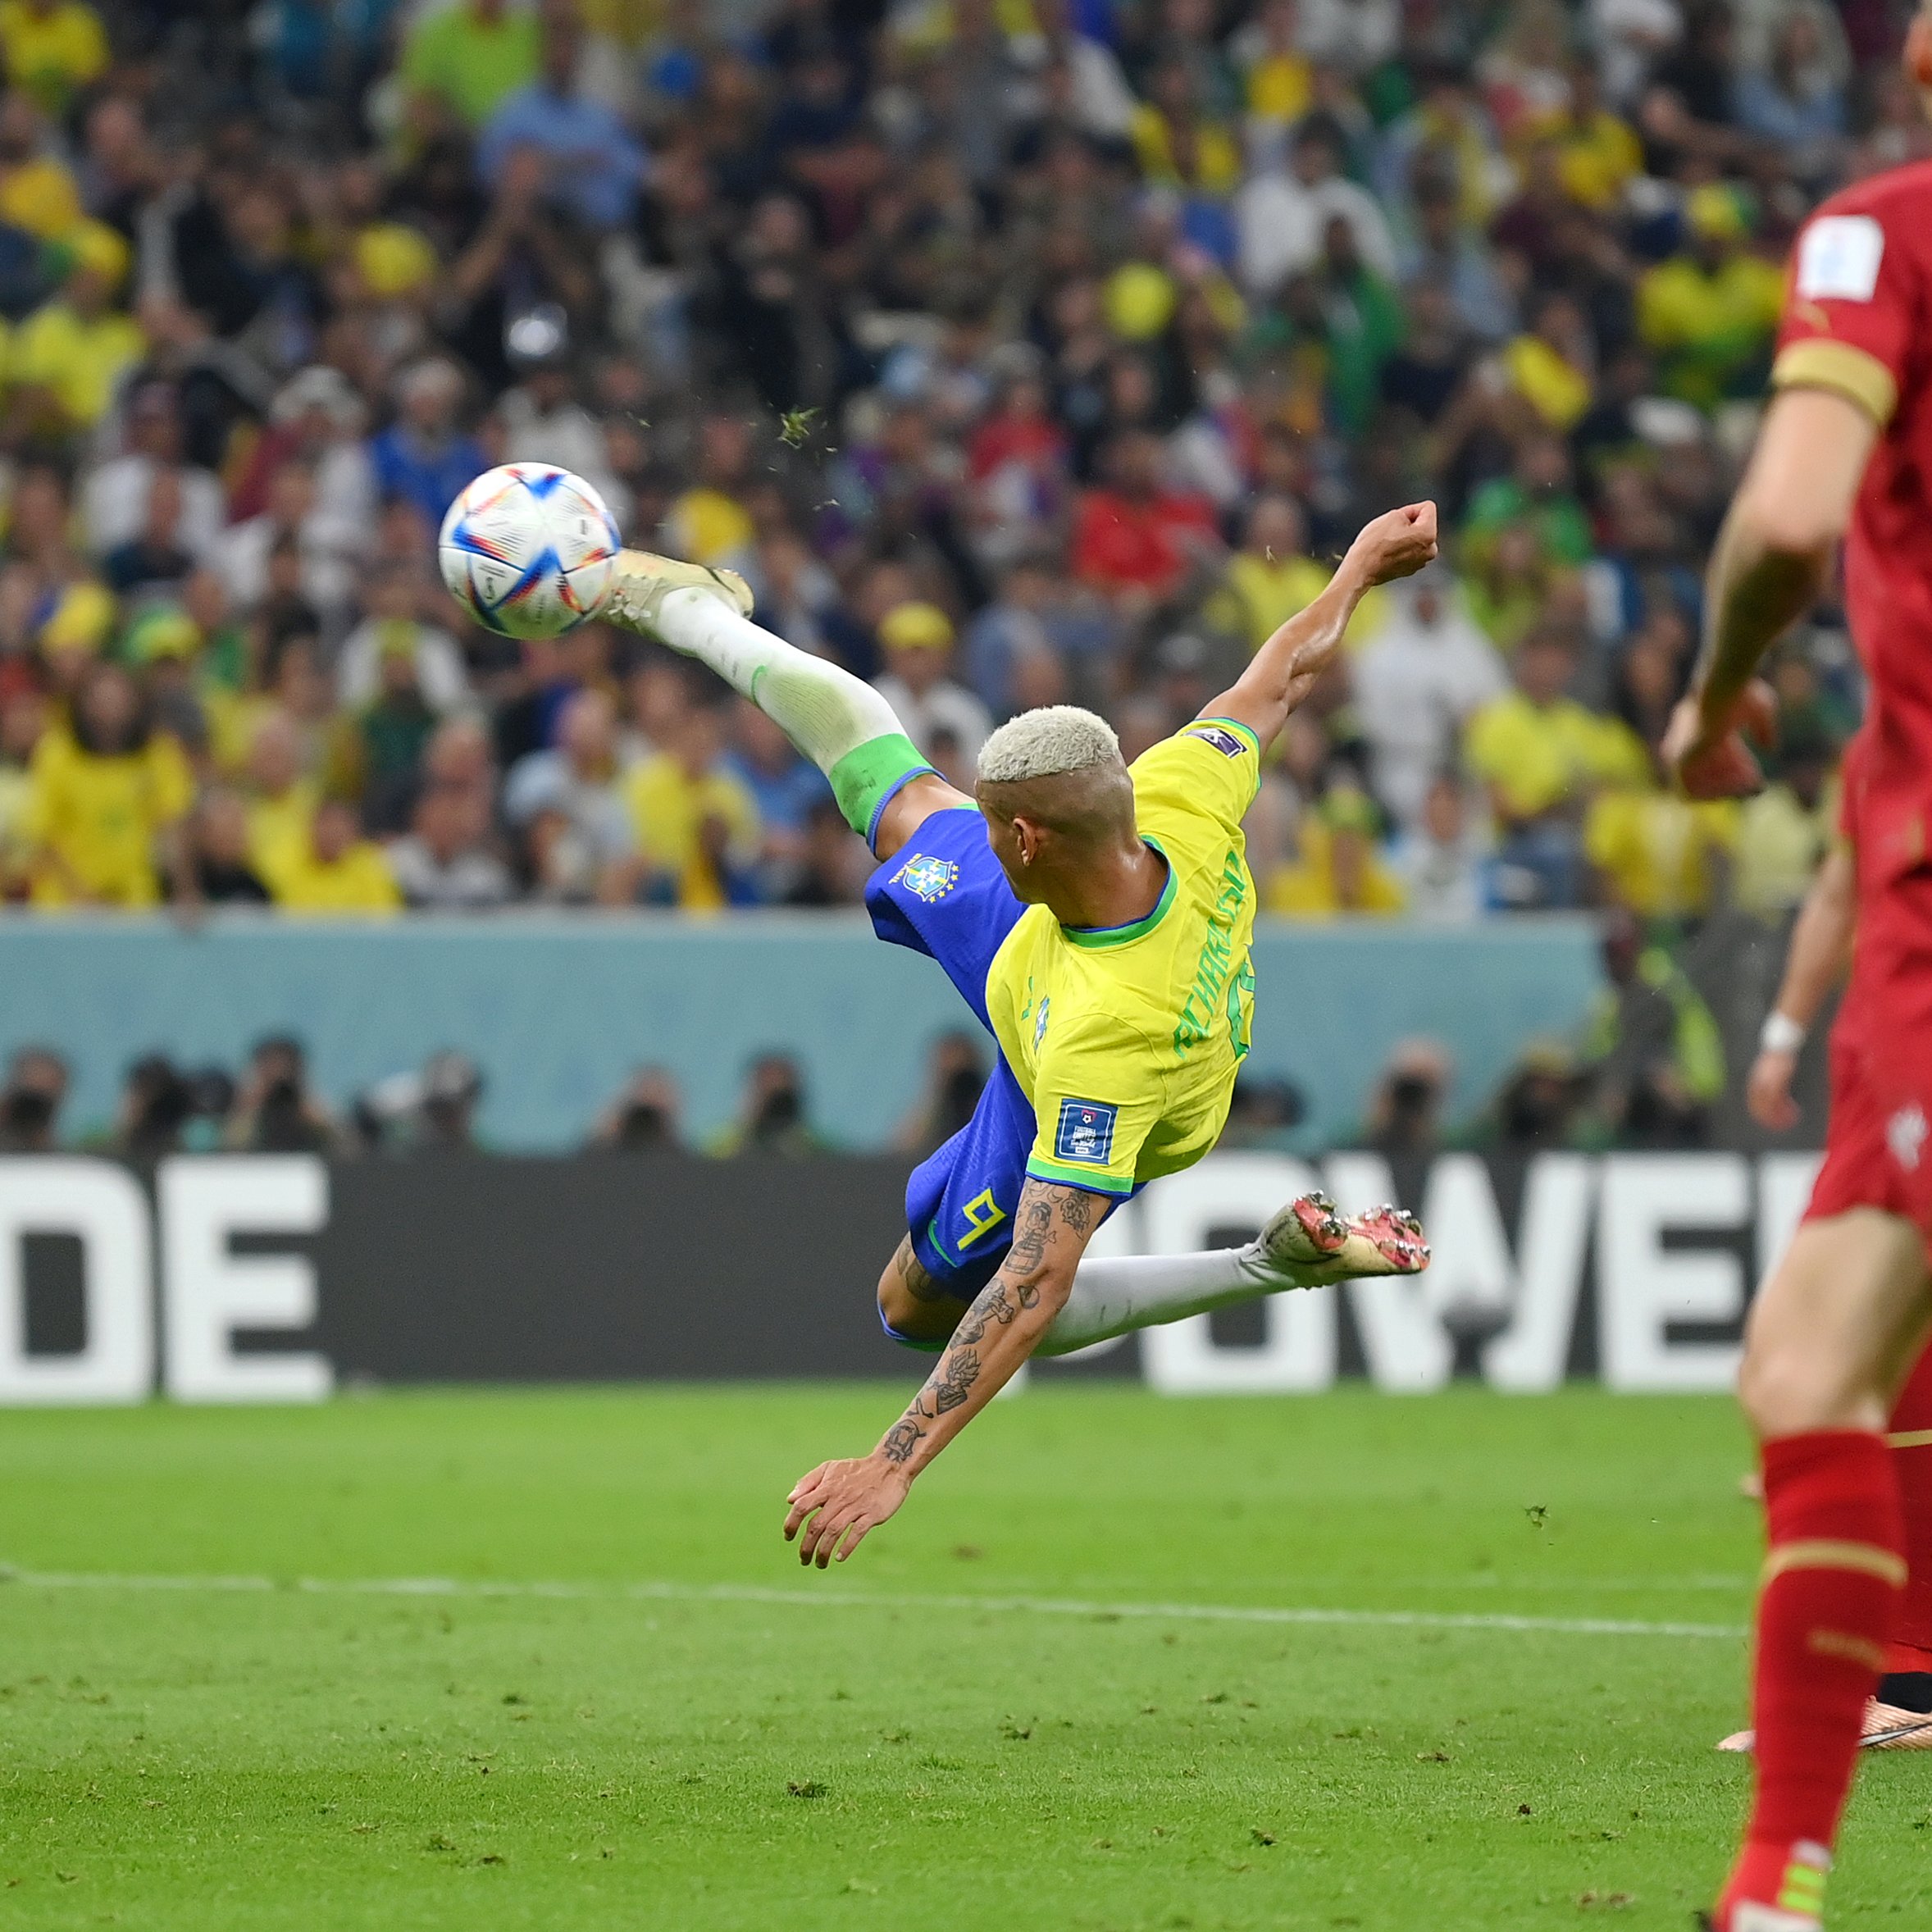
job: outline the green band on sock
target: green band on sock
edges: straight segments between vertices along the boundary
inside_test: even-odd
[[[877,809],[907,777],[934,770],[904,733],[891,732],[866,740],[837,761],[827,774],[840,809],[850,827],[869,843]]]

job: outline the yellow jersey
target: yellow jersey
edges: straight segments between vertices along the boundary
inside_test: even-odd
[[[675,881],[678,905],[713,911],[728,904],[727,882],[719,874],[703,838],[706,820],[717,820],[725,827],[727,863],[742,871],[757,862],[761,832],[756,804],[748,790],[728,772],[713,769],[695,778],[670,755],[658,753],[642,760],[631,771],[624,786],[640,852],[650,867]]]
[[[265,878],[276,904],[286,912],[323,915],[382,917],[401,911],[404,902],[381,847],[371,841],[358,841],[334,861],[320,861],[306,840],[299,849],[285,850]]]
[[[1201,719],[1151,749],[1131,767],[1139,834],[1168,861],[1168,880],[1153,910],[1132,924],[1100,930],[1063,927],[1045,905],[1028,906],[996,954],[986,981],[988,1014],[1002,1051],[1034,1111],[1037,1129],[1027,1171],[1034,1178],[1122,1197],[1143,1182],[1187,1168],[1214,1147],[1226,1119],[1237,1070],[1250,1045],[1253,976],[1249,959],[1256,898],[1241,823],[1260,784],[1259,745],[1250,727],[1229,720]]]
[[[285,791],[273,797],[262,795],[250,801],[246,809],[250,862],[266,880],[271,873],[299,863],[308,845],[310,827],[322,795],[321,787],[312,779],[303,777],[294,780]]]
[[[1612,882],[1615,900],[1646,919],[1699,916],[1710,910],[1720,863],[1735,851],[1738,841],[1739,808],[1734,800],[1692,801],[1661,789],[1639,790],[1620,786],[1602,791],[1593,801],[1584,819],[1584,855]]]
[[[21,4],[20,0],[0,0],[0,48],[10,80],[30,94],[46,113],[57,116],[63,113],[77,91],[96,80],[109,65],[110,49],[101,21],[91,7],[71,0],[42,11]]]
[[[84,428],[93,426],[104,415],[121,376],[146,353],[146,337],[139,324],[128,315],[110,312],[89,319],[58,301],[43,305],[20,326],[11,344],[8,374],[13,385],[43,387],[50,394],[67,425]]]
[[[30,790],[21,835],[44,856],[36,864],[31,892],[35,904],[54,907],[71,903],[76,887],[90,899],[127,908],[153,905],[162,896],[153,859],[157,835],[184,817],[193,803],[194,784],[189,763],[174,738],[155,731],[140,750],[105,756],[87,752],[66,730],[56,728],[43,736],[31,759]]]

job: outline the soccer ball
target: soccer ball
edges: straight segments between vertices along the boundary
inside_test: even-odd
[[[483,625],[503,635],[522,639],[554,637],[586,620],[600,608],[612,577],[620,540],[613,519],[598,493],[580,476],[550,465],[519,462],[481,474],[460,493],[444,519],[438,545],[442,577],[450,594]]]

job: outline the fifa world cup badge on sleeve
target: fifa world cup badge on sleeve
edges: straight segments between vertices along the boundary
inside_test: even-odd
[[[932,903],[942,898],[954,888],[960,874],[957,862],[929,855],[914,854],[900,870],[893,880],[925,902]]]
[[[1204,741],[1228,758],[1239,758],[1246,748],[1241,738],[1234,732],[1214,725],[1201,725],[1190,727],[1187,734]]]
[[[1068,1098],[1060,1104],[1055,1140],[1055,1159],[1064,1161],[1104,1166],[1110,1158],[1118,1110],[1115,1105]]]
[[[1801,298],[1870,302],[1874,296],[1884,247],[1884,234],[1878,222],[1867,215],[1821,216],[1803,231],[1798,247],[1795,290]]]

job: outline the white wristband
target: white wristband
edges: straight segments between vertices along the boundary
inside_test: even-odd
[[[1767,1016],[1761,1028],[1759,1042],[1761,1050],[1775,1053],[1795,1054],[1802,1046],[1807,1036],[1808,1028],[1775,1008]]]

